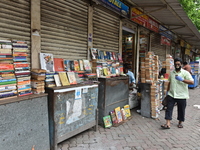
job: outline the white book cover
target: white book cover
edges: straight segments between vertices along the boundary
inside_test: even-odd
[[[57,87],[60,86],[61,86],[61,82],[58,74],[54,75],[55,82]]]
[[[48,72],[54,72],[55,71],[54,66],[53,54],[45,53],[40,53],[40,61],[41,69],[43,69],[47,71]]]

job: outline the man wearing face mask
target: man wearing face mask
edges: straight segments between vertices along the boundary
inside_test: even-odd
[[[177,103],[177,111],[178,117],[177,115],[178,124],[177,128],[183,128],[183,124],[181,124],[185,121],[185,117],[186,99],[190,98],[189,97],[188,86],[188,84],[194,84],[193,78],[189,72],[183,69],[182,68],[182,60],[179,58],[175,58],[174,61],[175,70],[170,73],[168,89],[167,88],[168,97],[167,110],[166,108],[165,114],[166,124],[160,126],[164,129],[170,129],[170,121],[172,120],[172,116],[173,112],[174,104]]]

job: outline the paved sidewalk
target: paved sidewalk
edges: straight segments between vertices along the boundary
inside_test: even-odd
[[[138,114],[135,109],[132,110],[132,114],[133,118],[127,122],[117,127],[113,127],[109,129],[105,129],[100,126],[97,132],[95,132],[91,129],[81,133],[63,142],[58,145],[59,150],[200,150],[200,109],[192,107],[196,104],[200,105],[200,88],[196,88],[194,89],[190,89],[190,98],[187,102],[186,115],[186,119],[184,123],[184,128],[177,128],[178,121],[176,120],[177,116],[176,106],[175,105],[171,129],[161,129],[160,125],[165,123],[164,116],[164,110],[162,110],[158,121],[150,118],[145,118]]]

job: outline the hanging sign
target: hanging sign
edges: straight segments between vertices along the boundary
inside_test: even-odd
[[[181,47],[185,47],[185,42],[182,40],[180,40],[180,45]]]
[[[168,30],[168,29],[161,25],[159,27],[159,32],[160,30],[159,34],[161,34],[161,35],[166,37],[167,38],[171,40],[173,39],[173,33],[169,31]]]
[[[189,56],[190,54],[190,49],[185,49],[185,54]]]
[[[131,20],[151,30],[155,32],[158,32],[159,30],[159,24],[153,19],[146,15],[142,15],[143,13],[143,12],[135,8],[132,8],[131,11]],[[136,17],[137,16],[139,17]]]
[[[148,26],[148,16],[147,15],[141,15],[141,14],[143,14],[143,12],[135,8],[134,8],[131,9],[131,20],[143,26],[146,27]],[[141,16],[138,16],[138,15],[141,15]],[[135,16],[138,16],[138,17],[135,17]]]
[[[164,36],[161,36],[161,45],[166,45],[171,46],[171,40],[168,38]]]
[[[98,0],[102,2],[107,6],[108,6],[112,9],[118,12],[123,15],[128,16],[129,14],[129,7],[127,6],[119,0]]]

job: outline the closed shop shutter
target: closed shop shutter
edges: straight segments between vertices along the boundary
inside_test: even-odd
[[[160,44],[161,40],[161,35],[157,33],[152,33],[151,36],[151,51],[153,51],[155,55],[158,55],[159,57],[159,59],[161,62],[166,60],[166,52],[165,45],[162,45]]]
[[[42,0],[41,3],[41,53],[49,53],[53,54],[55,58],[61,58],[73,60],[76,59],[87,59],[87,45],[88,23],[88,4],[86,0],[64,0],[66,1],[60,0],[56,1]]]
[[[11,40],[13,39],[18,40],[22,40],[27,42],[28,46],[28,60],[30,63],[30,41],[31,37],[30,32],[31,27],[30,14],[30,1],[28,0],[19,1],[7,0],[1,0],[0,3],[0,19],[1,17],[0,24],[0,39],[6,40],[4,39]]]
[[[98,5],[97,4],[94,8],[93,23],[93,47],[103,51],[106,51],[119,52],[119,27],[120,21],[119,16],[110,10],[107,9],[102,6]]]

